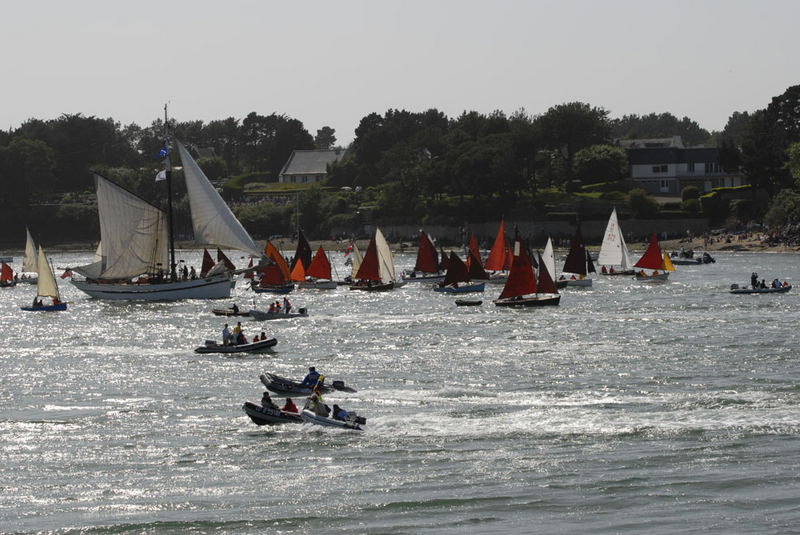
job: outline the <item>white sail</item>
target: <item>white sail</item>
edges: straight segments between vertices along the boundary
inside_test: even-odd
[[[355,242],[353,242],[352,261],[352,269],[351,276],[352,280],[356,280],[356,275],[359,269],[362,262],[363,258]]]
[[[76,271],[90,278],[113,279],[128,279],[153,270],[160,266],[166,273],[169,269],[166,213],[99,175],[95,176],[102,245],[102,261],[75,268]]]
[[[624,269],[630,268],[631,262],[625,242],[618,222],[616,209],[614,208],[609,219],[598,258],[598,264],[609,266],[620,266]]]
[[[102,242],[103,241],[99,242],[93,257],[93,262],[101,262],[102,260]]]
[[[545,266],[549,273],[552,280],[556,280],[555,271],[555,266],[554,251],[551,239],[548,237],[547,243],[543,253],[543,258]]]
[[[379,274],[382,282],[387,283],[396,281],[395,268],[392,253],[389,246],[379,228],[376,229],[375,239],[379,262]]]
[[[57,284],[51,267],[45,255],[41,246],[39,246],[38,253],[38,295],[44,297],[59,298],[59,293]]]
[[[37,252],[35,243],[28,228],[26,226],[26,246],[23,260],[22,269],[23,272],[37,272]]]
[[[182,144],[177,142],[183,167],[191,211],[195,242],[199,245],[212,245],[245,251],[259,257],[261,252],[252,239]]]

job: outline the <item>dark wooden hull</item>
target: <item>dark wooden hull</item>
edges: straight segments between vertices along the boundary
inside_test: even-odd
[[[390,282],[385,284],[354,284],[348,287],[351,290],[358,290],[362,291],[373,292],[388,291],[394,289],[394,283]]]
[[[494,301],[495,306],[520,308],[529,307],[554,306],[559,305],[561,296],[555,296],[542,297],[512,298],[498,299]]]
[[[454,301],[457,306],[479,306],[482,304],[482,300],[468,300],[458,299]]]

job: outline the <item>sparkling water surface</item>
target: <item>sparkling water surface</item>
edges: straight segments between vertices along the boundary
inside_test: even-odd
[[[300,290],[288,295],[294,307],[308,307],[309,318],[242,324],[250,337],[264,330],[279,341],[273,352],[255,356],[198,355],[192,351],[206,339],[220,338],[224,320],[209,311],[232,301],[188,301],[150,304],[96,301],[59,279],[68,312],[48,314],[19,311],[33,299],[35,287],[26,285],[0,290],[0,449],[0,532],[154,533],[158,532],[313,533],[789,533],[800,527],[800,358],[797,350],[800,288],[783,295],[730,295],[730,283],[747,284],[752,270],[764,277],[800,281],[800,264],[796,254],[717,253],[713,265],[679,266],[666,284],[644,284],[627,277],[595,277],[593,289],[565,289],[560,306],[518,311],[493,306],[501,287],[488,284],[481,307],[455,307],[453,298],[416,283],[388,293]],[[364,433],[307,425],[257,426],[240,410],[244,401],[259,401],[263,388],[257,376],[266,371],[300,379],[309,365],[357,389],[357,393],[325,397],[368,418]],[[262,309],[279,297],[252,293],[241,280],[233,293],[241,308],[253,297]],[[90,252],[52,255],[55,266],[77,265],[92,258]],[[397,254],[398,270],[414,265],[412,254]],[[194,251],[182,255],[197,267],[201,257]],[[343,256],[336,252],[333,261],[344,274]]]

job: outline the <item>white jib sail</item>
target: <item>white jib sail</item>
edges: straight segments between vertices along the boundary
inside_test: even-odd
[[[379,274],[382,282],[385,283],[396,281],[395,268],[392,253],[389,246],[379,228],[376,228],[376,246],[379,262]]]
[[[39,246],[38,253],[38,290],[37,292],[39,296],[45,297],[58,298],[59,294],[57,284],[51,267],[45,255],[41,246]]]
[[[622,233],[618,223],[616,209],[614,208],[609,219],[601,247],[597,262],[601,265],[612,266],[617,265],[627,270],[631,263]]]
[[[100,222],[102,251],[102,270],[98,278],[109,279],[128,279],[147,272],[159,266],[167,273],[169,269],[166,213],[99,175],[95,175]]]
[[[199,245],[213,245],[226,248],[230,248],[248,252],[256,257],[260,257],[261,251],[210,182],[182,144],[177,141],[184,172],[191,211],[195,242]]]
[[[552,280],[556,280],[555,273],[555,267],[554,252],[552,242],[549,236],[547,243],[543,253],[543,258],[545,266],[549,273]]]
[[[23,272],[37,272],[37,252],[35,243],[28,228],[26,226],[26,246],[23,260],[22,269]]]

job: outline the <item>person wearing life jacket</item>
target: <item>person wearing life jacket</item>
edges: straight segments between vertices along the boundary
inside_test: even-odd
[[[320,374],[316,371],[314,366],[311,366],[308,373],[302,381],[301,386],[313,387],[319,382]]]
[[[310,409],[316,414],[323,417],[328,417],[330,411],[324,403],[320,386],[315,386],[312,395],[308,398],[310,402]]]

